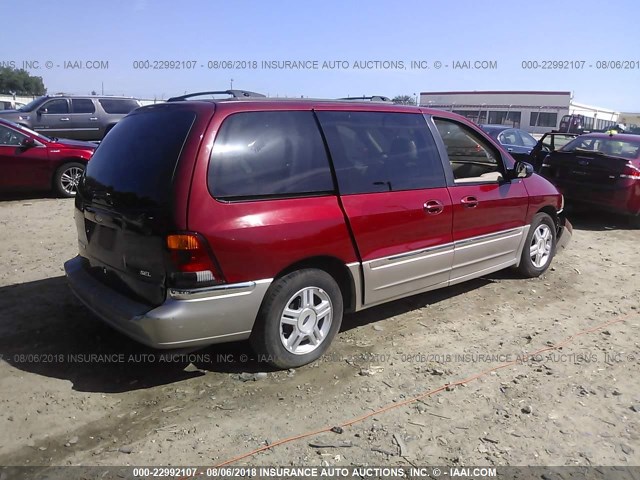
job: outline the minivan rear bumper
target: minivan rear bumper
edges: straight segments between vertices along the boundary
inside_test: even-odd
[[[161,305],[153,308],[117,292],[90,275],[83,266],[82,258],[78,256],[64,264],[66,274],[71,290],[90,310],[111,326],[139,342],[155,348],[166,349],[199,346],[247,339],[251,333],[259,308],[272,279],[193,290],[169,290],[166,301]]]

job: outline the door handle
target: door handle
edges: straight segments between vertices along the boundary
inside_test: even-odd
[[[479,203],[478,199],[476,197],[472,196],[467,196],[463,198],[462,198],[460,202],[466,208],[476,208]]]
[[[60,121],[68,121],[70,120],[69,117],[64,117],[60,118]]]
[[[89,120],[92,121],[96,121],[99,119],[96,117],[90,117]]]
[[[431,215],[437,215],[443,212],[444,208],[444,204],[441,202],[437,200],[431,200],[424,203],[423,207],[426,213],[430,214]]]
[[[513,152],[513,148],[507,148],[508,153],[509,152]]]

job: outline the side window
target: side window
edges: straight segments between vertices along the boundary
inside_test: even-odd
[[[518,131],[520,138],[521,136],[522,143],[524,146],[529,147],[533,147],[537,144],[537,140],[526,132],[524,131]]]
[[[0,125],[0,146],[20,146],[22,141],[27,137],[24,135],[4,126]]]
[[[456,183],[485,182],[495,182],[501,180],[503,168],[501,158],[498,152],[476,132],[469,128],[454,121],[437,118],[433,119],[445,145]]]
[[[73,113],[95,113],[95,107],[92,100],[88,99],[72,99],[71,101]]]
[[[509,129],[502,132],[499,136],[499,140],[501,144],[506,145],[510,145],[523,146],[522,140],[515,130]]]
[[[98,101],[106,113],[111,114],[128,114],[133,110],[139,107],[138,103],[132,99],[99,99]]]
[[[57,99],[46,102],[41,108],[47,111],[42,113],[53,114],[64,114],[69,113],[69,108],[67,99]]]
[[[211,155],[208,176],[209,190],[214,197],[221,199],[239,199],[257,197],[320,194],[334,191],[334,187],[325,147],[312,112],[304,111],[279,111],[275,112],[247,112],[232,114],[224,121],[216,137]]]
[[[444,187],[446,183],[444,172],[435,142],[422,115],[380,112],[330,112],[324,111],[317,114],[326,137],[332,157],[341,194],[353,194]]]

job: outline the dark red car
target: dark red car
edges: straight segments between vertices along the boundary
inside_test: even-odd
[[[196,101],[180,99],[138,109],[118,123],[95,152],[77,193],[75,214],[80,254],[64,265],[72,290],[95,313],[116,328],[142,342],[160,348],[197,346],[249,338],[262,359],[280,367],[299,366],[320,357],[338,331],[344,314],[422,292],[451,285],[513,266],[524,276],[535,277],[547,271],[558,246],[567,242],[572,232],[563,215],[563,197],[551,183],[534,173],[530,164],[515,161],[478,128],[458,115],[443,111],[373,102],[253,99]]]
[[[640,225],[640,135],[592,133],[579,136],[545,158],[542,165],[541,174],[555,184],[564,194],[568,202],[588,205],[592,208],[628,215],[634,224]]]
[[[21,190],[25,191],[50,190],[63,197],[70,197],[76,194],[78,184],[84,172],[87,163],[92,156],[97,145],[92,143],[46,137],[27,128],[9,121],[0,119],[0,191],[4,192]]]

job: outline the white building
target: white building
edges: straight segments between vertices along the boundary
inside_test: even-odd
[[[479,124],[504,124],[536,134],[540,134],[558,128],[562,115],[577,114],[585,116],[585,128],[602,129],[618,121],[619,112],[603,108],[590,106],[573,102],[571,92],[563,91],[462,91],[458,92],[421,92],[419,105],[427,107],[451,111],[462,115]]]

